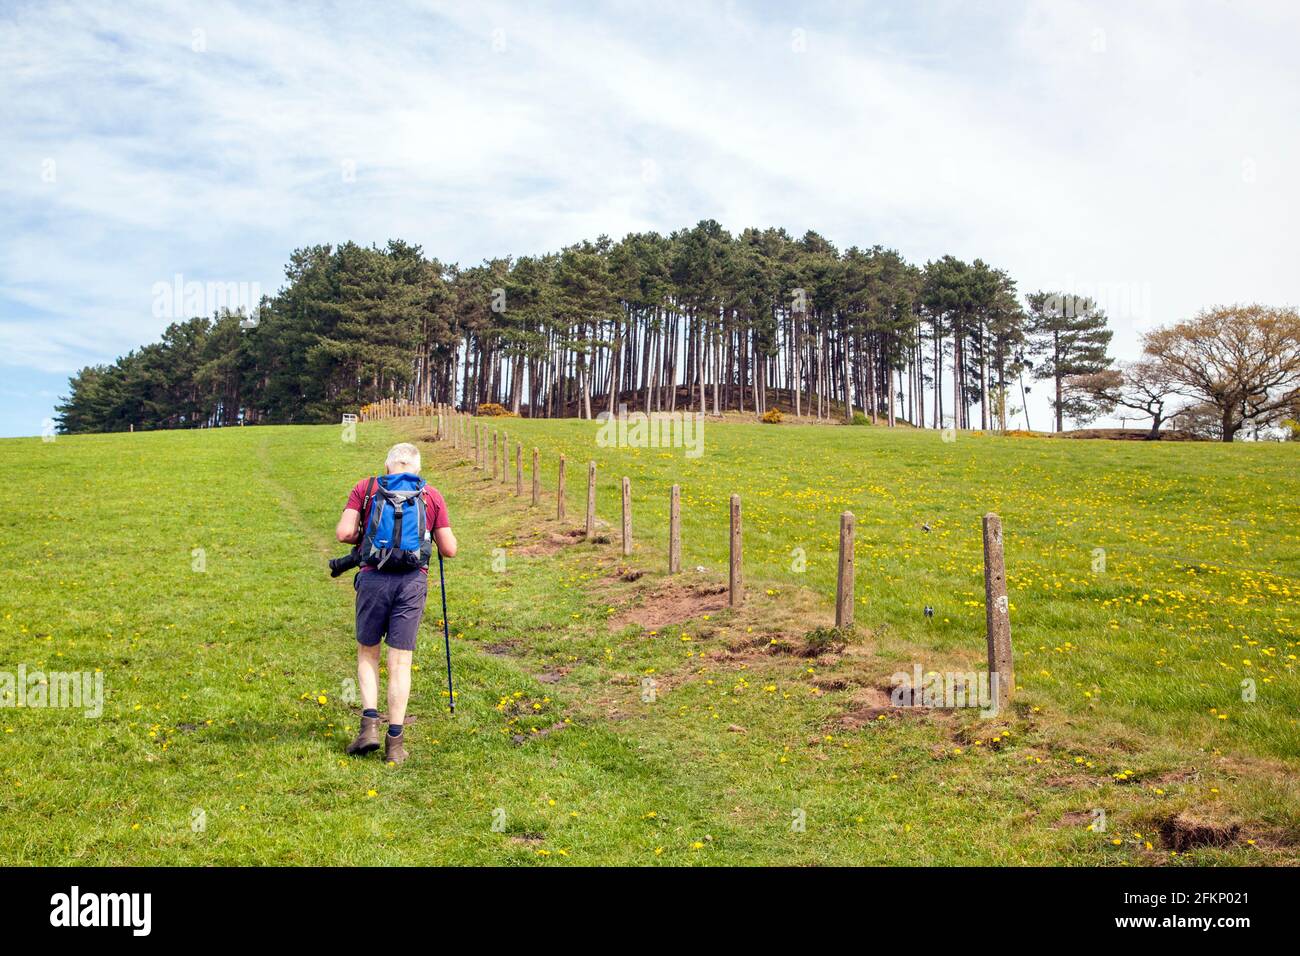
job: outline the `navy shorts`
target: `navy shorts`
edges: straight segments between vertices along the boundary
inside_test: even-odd
[[[426,600],[428,576],[419,569],[402,573],[389,573],[378,571],[358,572],[353,579],[356,592],[356,638],[358,643],[365,646],[375,646],[385,637],[390,648],[414,651]]]

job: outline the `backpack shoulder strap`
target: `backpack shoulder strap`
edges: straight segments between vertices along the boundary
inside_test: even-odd
[[[433,531],[432,522],[436,521],[435,504],[433,496],[435,489],[431,484],[426,483],[422,489],[422,499],[425,505],[427,516],[431,516],[432,520],[426,522],[429,532]]]
[[[427,483],[422,483],[416,499],[419,536],[422,542],[427,531],[429,531],[428,524],[428,505],[429,503]]]
[[[369,517],[378,479],[375,477],[371,477],[363,501],[361,521],[361,540],[364,540],[368,524]]]

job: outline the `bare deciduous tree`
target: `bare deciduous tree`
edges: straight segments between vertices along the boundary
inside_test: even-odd
[[[1195,318],[1149,332],[1144,338],[1144,350],[1159,366],[1180,395],[1214,406],[1221,416],[1221,440],[1230,442],[1245,423],[1268,422],[1300,396],[1300,314],[1293,308],[1274,308],[1255,304],[1216,307],[1199,313]]]
[[[1141,361],[1123,364],[1120,368],[1103,370],[1096,373],[1071,377],[1066,383],[1067,392],[1094,407],[1103,414],[1120,407],[1139,412],[1152,420],[1149,440],[1159,440],[1161,426],[1169,414],[1167,404],[1178,392],[1177,386],[1158,362],[1148,359]]]

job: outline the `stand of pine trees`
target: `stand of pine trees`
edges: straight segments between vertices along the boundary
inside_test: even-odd
[[[886,247],[838,249],[813,231],[796,240],[780,229],[747,229],[735,236],[710,219],[667,236],[647,233],[579,242],[555,254],[491,260],[466,269],[425,257],[420,247],[394,240],[382,248],[316,246],[294,252],[280,293],[263,301],[255,319],[229,312],[172,324],[159,340],[106,365],[85,368],[73,376],[58,419],[65,432],[331,421],[375,401],[444,402],[469,410],[491,401],[527,417],[588,417],[623,406],[646,411],[763,412],[773,407],[798,415],[847,420],[858,414],[890,424],[1006,428],[1012,399],[1035,355],[1051,355],[1042,375],[1077,375],[1107,367],[1105,315],[1073,316],[1066,336],[1044,317],[1042,292],[1027,314],[1008,275],[977,260],[969,264],[948,256],[917,268]]]

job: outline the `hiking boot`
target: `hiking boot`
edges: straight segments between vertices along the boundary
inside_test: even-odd
[[[404,731],[396,736],[385,734],[385,762],[400,765],[406,760],[408,755],[404,746]]]
[[[346,753],[350,755],[363,755],[377,750],[380,745],[380,718],[362,716],[358,736],[346,747]]]

